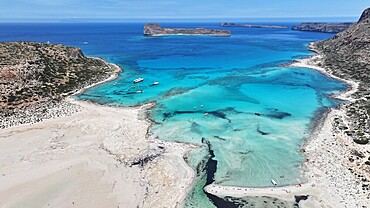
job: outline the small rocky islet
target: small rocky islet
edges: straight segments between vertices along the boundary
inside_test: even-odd
[[[248,24],[240,24],[236,23],[222,22],[224,23],[220,23],[220,27],[235,27],[252,28],[261,28],[278,29],[285,29],[289,28],[287,26],[273,25],[264,25]]]
[[[144,35],[147,36],[168,36],[173,35],[194,36],[210,36],[227,37],[231,36],[231,32],[228,30],[221,30],[202,28],[165,28],[158,24],[153,23],[149,23],[144,25]]]

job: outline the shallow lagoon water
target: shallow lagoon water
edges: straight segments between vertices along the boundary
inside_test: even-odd
[[[151,118],[158,123],[149,132],[163,140],[189,142],[200,144],[203,138],[211,143],[217,162],[217,170],[214,177],[215,182],[224,185],[251,186],[270,186],[273,178],[280,185],[294,184],[302,181],[300,166],[303,159],[300,149],[304,139],[308,138],[313,121],[318,114],[328,108],[336,106],[340,101],[331,99],[330,95],[346,88],[344,84],[311,69],[282,67],[293,60],[311,55],[306,46],[309,42],[325,39],[333,35],[327,34],[302,32],[285,29],[264,29],[226,28],[232,30],[233,37],[142,37],[143,23],[120,23],[82,24],[2,24],[3,31],[0,35],[0,41],[11,41],[22,40],[58,43],[81,47],[86,55],[102,57],[121,66],[124,70],[116,80],[98,86],[88,90],[77,98],[109,105],[133,106],[155,101],[157,105],[150,113]],[[217,23],[163,23],[166,27],[199,27],[218,28]],[[131,81],[142,76],[145,81],[135,85]],[[151,86],[154,81],[159,81],[159,85]],[[280,23],[289,26],[295,23]]]
[[[335,106],[335,102],[322,102],[328,92],[333,92],[337,86],[335,81],[327,79],[325,87],[321,86],[310,87],[323,75],[317,75],[318,72],[307,69],[292,69],[276,68],[279,72],[271,73],[261,78],[257,76],[243,83],[237,83],[230,80],[232,86],[216,84],[218,82],[211,82],[159,101],[156,108],[152,112],[152,117],[161,124],[152,127],[151,132],[157,135],[162,139],[197,143],[201,144],[202,137],[209,140],[213,147],[218,165],[215,177],[216,183],[227,185],[250,186],[269,186],[271,178],[276,179],[280,185],[284,185],[301,182],[299,166],[303,158],[299,150],[304,139],[308,137],[311,121],[316,112],[322,108]],[[281,175],[285,175],[283,179],[279,179]],[[301,84],[295,84],[297,80]]]
[[[282,185],[293,184],[303,181],[299,167],[303,158],[299,150],[304,139],[308,137],[311,122],[317,111],[336,106],[337,101],[331,100],[329,96],[345,88],[343,84],[311,69],[281,67],[293,59],[310,55],[305,45],[310,41],[308,34],[284,30],[258,29],[243,30],[236,28],[232,37],[184,37],[178,36],[146,38],[141,36],[128,40],[144,46],[140,54],[130,59],[133,63],[124,67],[125,71],[116,82],[108,83],[89,90],[78,98],[111,105],[138,105],[153,101],[157,102],[157,106],[150,113],[152,119],[159,123],[150,129],[150,133],[164,140],[201,143],[202,138],[209,140],[213,145],[218,165],[214,182],[225,185],[252,186],[269,186],[272,178]],[[143,77],[145,81],[135,85],[131,81],[137,77]],[[150,86],[155,81],[161,83],[156,86]]]

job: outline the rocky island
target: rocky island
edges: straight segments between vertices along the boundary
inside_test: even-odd
[[[158,24],[145,24],[144,27],[144,35],[147,36],[167,36],[174,35],[195,36],[215,36],[226,37],[231,36],[231,32],[227,30],[205,29],[207,28],[165,28]]]
[[[285,29],[289,27],[284,26],[268,25],[263,25],[247,24],[241,24],[233,23],[229,23],[223,22],[225,23],[220,23],[220,26],[223,27],[236,27],[253,28],[262,28],[279,29]]]
[[[300,25],[292,27],[292,30],[305,31],[315,32],[334,33],[338,33],[343,31],[349,28],[355,24],[353,23],[331,23],[311,22],[304,22],[306,23],[301,23]]]

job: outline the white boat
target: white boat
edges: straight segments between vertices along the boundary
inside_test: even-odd
[[[144,78],[138,78],[134,80],[134,83],[138,83],[144,81]]]
[[[277,186],[277,182],[275,180],[271,179],[271,183],[276,186]]]
[[[156,80],[154,83],[149,86],[155,86],[159,84],[158,80],[157,82]]]

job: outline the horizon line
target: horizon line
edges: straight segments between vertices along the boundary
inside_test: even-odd
[[[130,22],[149,21],[153,20],[162,21],[174,22],[181,21],[186,21],[191,20],[197,22],[206,22],[204,21],[213,22],[211,21],[220,22],[230,20],[238,20],[242,21],[249,20],[284,20],[315,19],[336,19],[334,18],[343,19],[351,19],[351,21],[356,21],[360,17],[354,16],[293,16],[291,17],[220,17],[178,17],[174,18],[168,17],[116,17],[112,18],[108,17],[96,18],[87,18],[89,17],[83,18],[76,17],[64,18],[14,18],[0,19],[0,23],[86,23],[92,23],[96,22],[100,23],[107,22],[105,23],[114,22],[120,22],[118,21],[126,22]]]

